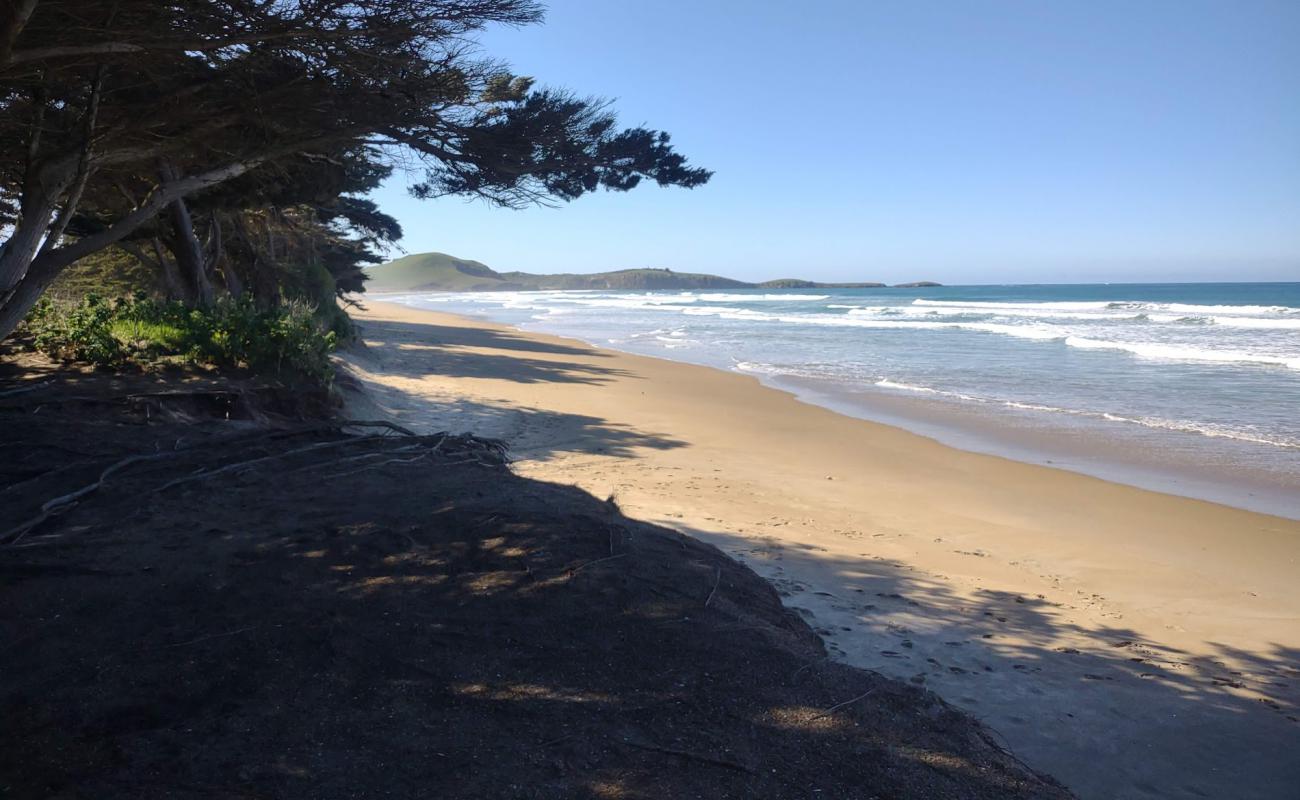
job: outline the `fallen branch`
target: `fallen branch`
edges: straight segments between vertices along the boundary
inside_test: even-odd
[[[812,721],[826,717],[830,715],[839,709],[861,700],[877,691],[876,690],[874,688],[856,697],[833,706],[827,709],[823,712],[811,718],[810,721]]]
[[[395,458],[372,464],[365,465],[356,469],[322,476],[322,480],[329,480],[350,475],[356,474],[360,472],[396,463],[409,464],[427,458],[429,454],[425,453],[409,458]]]
[[[0,536],[0,542],[14,544],[21,540],[28,532],[52,516],[67,510],[85,496],[99,489],[110,475],[130,465],[139,462],[160,460],[174,456],[176,452],[164,452],[146,455],[133,455],[115,462],[107,467],[94,482],[72,492],[49,500],[41,506],[40,513],[36,517],[10,529]]]
[[[50,384],[51,380],[35,382],[31,385],[3,391],[0,391],[0,397],[5,397],[22,393],[34,390]]]
[[[714,584],[704,604],[704,608],[708,608],[716,593],[720,583],[721,573],[721,567],[716,567],[717,571]]]
[[[421,445],[410,445],[389,450],[382,450],[355,455],[313,462],[289,471],[289,474],[311,470],[332,465],[341,465],[363,460],[382,457],[388,455],[411,452],[420,449]]]
[[[612,556],[606,557],[583,563],[569,572],[570,576],[575,575],[581,570],[593,565],[625,557],[629,554],[625,552]]]
[[[153,493],[160,493],[172,487],[196,480],[205,479],[270,461],[308,452],[344,446],[382,439],[383,435],[372,437],[353,437],[315,444],[286,451],[230,464],[216,469],[204,471],[175,479],[155,489]]]
[[[379,427],[388,429],[404,435],[414,437],[418,435],[415,432],[391,422],[383,420],[341,420],[336,423],[337,427],[341,428],[348,427]]]

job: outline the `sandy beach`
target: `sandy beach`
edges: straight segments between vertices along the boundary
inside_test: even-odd
[[[803,402],[743,375],[611,351],[476,320],[367,300],[357,318],[364,344],[341,356],[357,385],[350,393],[353,416],[384,417],[422,432],[449,430],[502,438],[510,444],[518,473],[611,497],[628,515],[681,530],[720,547],[774,583],[790,606],[807,617],[839,660],[924,686],[984,721],[1027,763],[1056,777],[1084,798],[1296,797],[1300,769],[1300,523],[951,448],[906,431],[847,417]]]

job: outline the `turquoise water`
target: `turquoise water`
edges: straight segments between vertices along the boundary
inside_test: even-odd
[[[389,298],[420,307],[479,315],[531,329],[571,336],[602,346],[738,371],[845,412],[909,427],[960,446],[1053,464],[1142,485],[1300,517],[1300,283],[986,286],[886,289],[696,292],[542,292],[403,295]]]

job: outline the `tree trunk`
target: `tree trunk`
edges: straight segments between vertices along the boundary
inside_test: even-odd
[[[167,210],[174,234],[170,242],[177,264],[190,289],[193,303],[200,307],[210,306],[214,298],[213,287],[207,272],[207,266],[202,247],[194,231],[191,215],[183,198],[177,198],[168,205]],[[159,170],[164,183],[177,180],[179,176],[171,165],[165,165]]]
[[[221,267],[222,274],[227,290],[233,299],[238,299],[243,296],[244,291],[243,282],[228,259]]]
[[[175,199],[237,177],[262,163],[261,159],[231,164],[158,187],[141,205],[102,231],[82,237],[67,245],[52,248],[36,257],[31,257],[50,223],[56,200],[50,199],[49,182],[39,184],[43,189],[41,204],[30,200],[35,193],[25,193],[22,214],[12,237],[0,249],[0,340],[6,338],[29,311],[41,294],[65,267],[77,260],[118,242],[152,219]],[[74,178],[75,160],[63,176],[64,181],[55,196],[62,193]],[[43,221],[28,244],[33,227],[28,220],[38,217],[37,210],[44,211]],[[10,247],[21,239],[21,244]]]
[[[193,298],[187,295],[185,286],[175,262],[168,258],[161,241],[158,237],[154,237],[152,243],[160,271],[162,275],[165,288],[169,299],[176,300],[188,304],[192,304]]]
[[[0,247],[0,303],[6,302],[6,293],[17,286],[27,273],[41,246],[56,211],[58,198],[74,177],[68,174],[59,176],[51,181],[34,180],[22,199],[20,216],[11,236]]]
[[[19,35],[29,20],[37,4],[37,0],[12,0],[6,4],[6,12],[0,13],[0,65],[7,65],[12,57],[13,47]]]
[[[23,320],[49,286],[62,271],[64,266],[51,259],[42,259],[34,262],[20,281],[8,292],[0,306],[0,340],[6,338]]]
[[[220,218],[215,211],[210,215],[208,248],[210,252],[208,257],[209,271],[214,272],[219,269],[226,289],[232,298],[237,299],[242,296],[244,289],[242,280],[233,266],[230,259],[225,257],[222,226]]]

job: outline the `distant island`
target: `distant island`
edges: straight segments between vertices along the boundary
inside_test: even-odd
[[[679,272],[668,269],[631,269],[589,274],[534,274],[516,271],[498,272],[479,262],[434,252],[409,255],[368,269],[368,287],[377,291],[494,291],[563,290],[624,290],[631,291],[721,289],[798,289],[885,288],[887,284],[876,282],[829,283],[790,278],[751,283],[709,274]],[[939,283],[921,281],[899,285],[900,288],[936,287]]]

